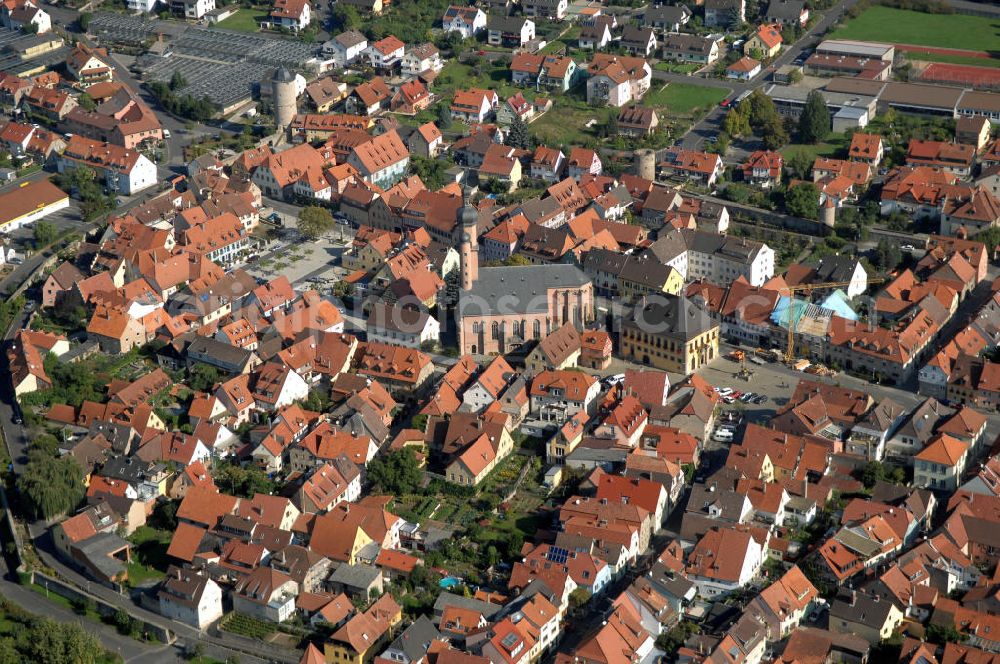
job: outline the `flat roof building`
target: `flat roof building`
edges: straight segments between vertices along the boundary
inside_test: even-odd
[[[860,58],[877,58],[892,63],[895,53],[894,45],[861,41],[845,40],[824,40],[815,48],[815,53],[822,55],[855,57]]]

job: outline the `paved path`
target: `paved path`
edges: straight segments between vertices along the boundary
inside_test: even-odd
[[[142,643],[131,638],[120,634],[113,628],[93,621],[76,614],[62,605],[47,599],[42,595],[11,580],[13,576],[7,568],[4,557],[0,557],[0,595],[28,611],[64,623],[77,623],[88,632],[99,638],[105,648],[122,656],[126,662],[172,663],[184,661],[174,647],[165,645],[153,645]]]

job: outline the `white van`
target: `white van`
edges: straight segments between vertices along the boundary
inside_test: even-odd
[[[726,429],[717,429],[713,435],[713,439],[717,442],[732,442],[734,438],[734,434],[732,430]]]

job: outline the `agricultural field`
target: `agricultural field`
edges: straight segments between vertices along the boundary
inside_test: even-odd
[[[999,21],[974,16],[955,14],[933,14],[874,5],[832,34],[832,38],[908,44],[985,51],[1000,51]]]
[[[233,612],[224,617],[220,623],[220,628],[233,633],[261,640],[265,640],[275,632],[276,628],[274,624],[257,619],[251,616],[239,613]]]

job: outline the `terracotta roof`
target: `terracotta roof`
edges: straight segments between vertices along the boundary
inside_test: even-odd
[[[177,510],[177,519],[187,521],[213,528],[223,515],[234,513],[240,499],[233,496],[219,493],[210,489],[199,487],[193,487],[186,494]]]
[[[937,434],[918,455],[914,459],[955,467],[966,454],[968,450],[967,444],[946,434]]]
[[[202,527],[183,522],[177,525],[167,551],[167,555],[173,558],[187,562],[193,561],[204,537],[208,531]]]
[[[457,460],[463,464],[473,477],[478,477],[486,468],[491,463],[497,459],[497,449],[486,434],[482,434],[463,450],[458,456]]]
[[[704,535],[689,555],[686,571],[690,575],[727,582],[736,582],[740,577],[746,555],[753,542],[753,536],[748,532],[725,528],[712,528]]]
[[[400,572],[407,573],[412,573],[416,566],[422,563],[421,559],[403,552],[389,549],[381,549],[375,560],[375,565],[380,567],[387,568]]]
[[[761,63],[757,60],[746,55],[745,57],[741,58],[727,67],[727,71],[742,73],[748,73],[757,69],[761,66]]]
[[[782,43],[782,37],[779,27],[771,24],[763,24],[758,27],[755,36],[759,38],[769,49],[778,46]]]
[[[368,174],[376,173],[408,158],[409,154],[408,150],[396,131],[393,130],[372,138],[369,142],[356,146],[352,151]]]
[[[578,401],[585,399],[590,389],[598,380],[592,376],[579,371],[563,370],[555,371],[542,371],[531,381],[530,396],[549,396],[556,389],[561,390],[564,397],[569,400]]]
[[[875,159],[878,155],[879,148],[882,144],[882,136],[875,134],[870,134],[859,132],[855,132],[852,136],[851,143],[848,152],[849,157],[853,158],[870,159]]]
[[[92,520],[87,512],[83,512],[61,522],[61,526],[67,539],[72,543],[79,543],[95,536],[97,532]]]
[[[389,35],[384,38],[373,43],[370,47],[378,51],[384,55],[388,55],[401,49],[405,48],[405,43],[393,35]]]
[[[89,166],[111,170],[121,173],[129,173],[142,156],[140,152],[109,143],[88,139],[78,134],[69,138],[63,157]]]

